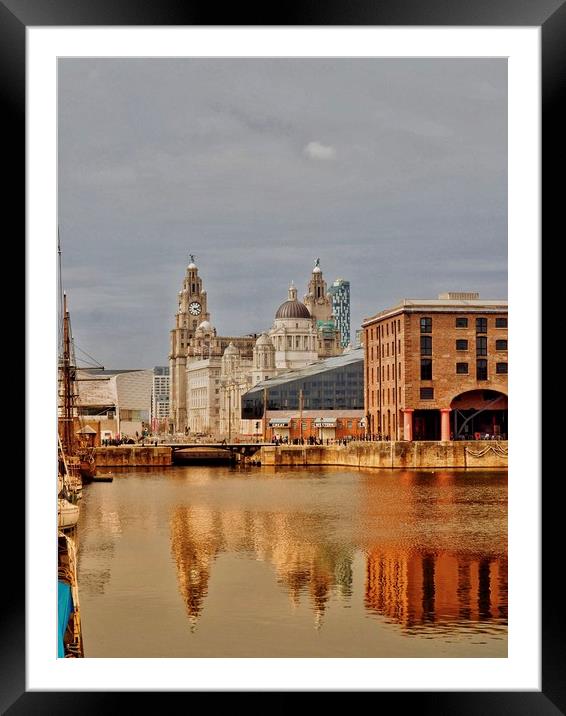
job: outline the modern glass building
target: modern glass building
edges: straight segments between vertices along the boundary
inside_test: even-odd
[[[340,333],[341,346],[345,347],[351,342],[350,325],[350,282],[340,278],[333,282],[328,291],[332,298],[333,310],[333,314]]]
[[[364,360],[364,349],[353,349],[339,356],[314,362],[303,368],[283,373],[275,377],[259,383],[242,396],[242,418],[260,420],[264,415],[264,406],[267,411],[297,411],[364,410],[364,376],[363,372]]]

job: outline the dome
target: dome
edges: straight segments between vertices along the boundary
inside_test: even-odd
[[[311,315],[308,309],[304,304],[297,300],[287,300],[279,306],[275,316],[276,319],[288,319],[307,318],[311,318]]]
[[[194,262],[191,262],[188,266],[187,268],[190,269],[196,269],[197,267]]]
[[[313,268],[313,273],[323,273],[318,265]]]
[[[262,346],[266,346],[273,349],[274,351],[274,346],[268,334],[264,333],[262,333],[258,338],[255,345],[257,347]]]
[[[225,350],[223,356],[229,355],[239,355],[239,351],[237,347],[232,343],[234,342],[230,342],[230,343]]]
[[[209,321],[205,320],[201,322],[197,328],[198,331],[208,332],[212,332],[214,330],[212,325]]]

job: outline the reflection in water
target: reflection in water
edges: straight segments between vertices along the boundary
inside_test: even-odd
[[[434,554],[387,552],[379,548],[368,555],[365,603],[367,609],[401,625],[409,631],[418,631],[434,624],[436,631],[473,626],[477,629],[477,622],[493,621],[505,625],[507,616],[507,561],[501,557],[483,558],[446,552]]]
[[[293,605],[298,608],[302,594],[307,593],[315,618],[315,624],[319,627],[331,592],[347,601],[352,592],[352,549],[332,543],[325,539],[325,516],[316,514],[257,512],[231,510],[223,512],[204,507],[182,507],[175,508],[171,518],[171,550],[176,564],[179,587],[193,628],[203,608],[214,560],[222,552],[246,553],[257,560],[271,563],[275,568],[277,582],[285,588]]]
[[[329,469],[231,469],[223,467],[182,467],[163,469],[117,469],[113,483],[88,485],[84,492],[80,526],[79,583],[86,656],[149,657],[321,657],[506,656],[507,620],[507,475],[501,472],[406,472]]]
[[[479,545],[485,548],[489,540],[489,529],[505,527],[505,514],[494,518],[490,501],[497,505],[502,497],[487,493],[485,485],[459,481],[454,473],[442,472],[434,474],[400,473],[397,479],[381,484],[366,475],[359,475],[363,499],[349,514],[316,508],[307,512],[295,506],[280,511],[227,508],[206,505],[177,506],[171,515],[171,551],[175,561],[179,587],[193,629],[204,608],[214,562],[220,553],[238,553],[274,565],[277,583],[286,590],[292,604],[297,608],[303,595],[307,597],[318,629],[331,596],[338,597],[346,607],[352,595],[353,561],[355,553],[363,550],[366,568],[364,605],[369,615],[378,615],[401,626],[408,632],[476,628],[481,621],[500,627],[507,623],[507,571],[506,550],[499,535],[488,553],[478,554],[472,550]],[[460,550],[446,548],[447,544],[456,544]]]

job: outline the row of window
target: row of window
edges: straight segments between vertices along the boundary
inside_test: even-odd
[[[394,335],[395,331],[398,333],[401,331],[401,319],[395,319],[389,323],[380,325],[374,328],[369,328],[368,332],[368,336],[369,340],[381,339],[387,335]]]
[[[420,372],[420,376],[421,380],[432,380],[432,359],[421,359]],[[478,359],[476,362],[476,376],[477,380],[487,380],[487,359]],[[456,374],[469,374],[469,362],[456,362]],[[508,362],[498,362],[496,365],[496,374],[502,375],[508,373]]]
[[[424,334],[428,333],[432,333],[432,317],[422,317],[420,320],[420,332]],[[487,318],[483,317],[478,317],[476,320],[476,333],[487,333]],[[455,317],[455,328],[468,328],[468,317]],[[506,317],[495,317],[495,328],[507,328],[508,325]]]
[[[391,343],[387,342],[381,344],[381,358],[390,357],[390,346],[391,348],[391,356],[395,355],[394,354],[395,348],[395,342],[391,340]],[[369,349],[370,360],[374,360],[374,348],[372,345]],[[398,343],[398,354],[402,353],[401,352],[401,341],[399,338]],[[378,357],[379,353],[379,346],[375,346],[375,356]]]
[[[478,355],[487,355],[487,337],[483,336],[478,336],[476,339],[476,348]],[[495,347],[496,351],[508,351],[508,343],[507,339],[497,339],[495,342]],[[458,339],[456,342],[456,351],[467,351],[469,343],[467,339]]]
[[[382,403],[385,405],[389,404],[395,401],[396,395],[400,404],[402,392],[400,386],[396,394],[395,389],[383,388],[381,394]],[[369,393],[370,405],[372,406],[376,406],[376,394],[379,399],[379,392],[372,391]]]
[[[420,351],[421,355],[432,355],[432,337],[427,335],[422,335],[420,338]],[[478,356],[487,356],[487,351],[488,345],[486,336],[476,336],[476,352]],[[508,351],[508,343],[507,339],[497,339],[495,342],[495,347],[496,351]],[[467,339],[458,339],[455,343],[457,351],[467,351],[469,348],[469,343]]]
[[[307,431],[309,429],[309,421],[305,420],[301,421],[296,419],[290,419],[289,424],[289,428],[297,428],[301,427],[303,431]],[[343,428],[352,429],[354,426],[354,421],[347,419],[336,419],[336,428]],[[314,425],[314,418],[310,422],[311,422],[311,429],[317,429],[317,430],[321,427]]]

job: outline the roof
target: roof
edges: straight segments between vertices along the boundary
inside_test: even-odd
[[[483,313],[508,312],[508,301],[500,299],[476,299],[472,300],[452,299],[403,299],[397,304],[378,313],[373,316],[364,318],[362,322],[362,327],[369,324],[386,318],[392,315],[404,312],[417,312],[424,311],[432,313],[437,312],[469,312],[473,311]]]
[[[97,434],[97,431],[90,426],[89,427],[88,425],[83,428],[77,431],[77,434]]]
[[[94,368],[79,368],[78,371],[82,376],[82,373],[89,374],[98,378],[111,377],[116,375],[125,373],[138,372],[147,369],[116,369]]]
[[[229,355],[240,355],[240,351],[238,349],[233,343],[234,342],[230,342],[228,346],[226,348],[224,352],[224,356]]]
[[[257,391],[261,391],[265,388],[269,389],[289,382],[306,378],[331,370],[353,364],[363,363],[364,357],[364,352],[363,348],[356,348],[346,353],[333,357],[316,361],[308,365],[303,368],[291,370],[269,379],[256,384],[247,394]]]
[[[268,334],[264,333],[262,333],[259,337],[256,342],[256,346],[260,346],[264,345],[275,350],[274,346],[272,341]]]
[[[295,318],[311,318],[311,315],[307,307],[301,302],[295,299],[296,300],[288,300],[281,304],[276,313],[275,317],[276,319]]]

